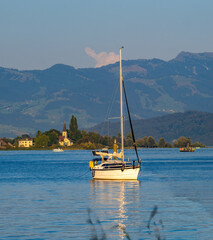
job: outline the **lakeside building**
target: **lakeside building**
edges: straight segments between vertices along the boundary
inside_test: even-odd
[[[7,149],[9,146],[9,148],[13,148],[14,146],[6,139],[2,140],[4,139],[0,139],[0,149]]]
[[[62,136],[60,136],[58,137],[59,143],[60,146],[62,147],[71,146],[73,145],[73,141],[69,138],[66,136],[68,136],[67,133],[66,126],[64,122],[64,127],[62,132]]]
[[[1,139],[0,140],[0,148],[2,149],[6,149],[6,147],[7,143]]]
[[[33,146],[33,139],[31,138],[23,138],[25,139],[20,139],[18,142],[18,147],[24,147],[28,148],[32,146]]]

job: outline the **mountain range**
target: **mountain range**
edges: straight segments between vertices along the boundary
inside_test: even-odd
[[[118,89],[119,81],[119,63],[109,65],[98,68],[86,68],[76,69],[70,66],[61,64],[57,64],[45,70],[33,70],[23,71],[0,67],[0,137],[4,136],[13,137],[25,133],[34,134],[38,129],[42,131],[54,128],[62,130],[64,121],[68,124],[72,115],[77,116],[79,128],[88,128],[103,121],[109,117],[117,117],[119,110],[119,93]],[[131,112],[134,119],[145,119],[160,116],[171,113],[183,112],[189,110],[208,112],[213,113],[213,53],[197,53],[181,52],[177,57],[169,61],[165,61],[158,59],[145,60],[145,59],[123,61],[123,76],[125,83]]]

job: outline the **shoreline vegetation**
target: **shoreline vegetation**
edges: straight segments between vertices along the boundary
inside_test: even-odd
[[[42,132],[38,130],[35,138],[33,138],[27,134],[22,135],[12,139],[10,138],[2,138],[0,139],[5,145],[0,144],[0,150],[52,150],[59,147],[65,150],[87,150],[107,148],[111,149],[115,140],[120,148],[121,137],[119,132],[116,136],[109,137],[108,135],[102,136],[98,133],[96,131],[92,132],[87,132],[84,130],[79,130],[76,117],[72,116],[69,127],[67,130],[68,137],[73,141],[73,145],[69,147],[65,146],[60,146],[59,141],[59,136],[61,136],[61,132],[55,129],[51,129],[42,133]],[[175,139],[171,142],[173,143],[167,142],[162,136],[157,142],[153,136],[145,136],[136,140],[136,144],[138,148],[180,148],[189,146],[194,148],[207,147],[203,144],[198,142],[193,143],[189,137],[180,136],[178,139]],[[33,139],[33,146],[27,147],[18,147],[19,140],[28,138],[29,139]],[[131,149],[133,146],[132,136],[129,132],[125,137],[124,142],[125,148]]]

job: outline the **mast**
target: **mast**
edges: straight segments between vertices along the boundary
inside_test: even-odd
[[[124,138],[123,123],[123,97],[122,95],[123,91],[122,87],[123,83],[122,85],[123,80],[122,71],[121,54],[121,51],[123,47],[122,46],[119,50],[120,66],[120,117],[121,133],[121,149],[122,161],[124,161]]]

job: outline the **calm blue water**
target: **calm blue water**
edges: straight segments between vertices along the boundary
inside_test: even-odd
[[[176,149],[139,149],[143,162],[142,170],[138,181],[123,182],[115,181],[92,181],[90,172],[88,168],[88,162],[92,157],[90,151],[65,151],[61,153],[54,153],[50,151],[0,151],[0,239],[127,239],[126,233],[130,239],[195,239],[208,240],[213,239],[213,149],[198,149],[193,153],[181,153]],[[130,158],[135,154],[129,149],[126,156]]]

